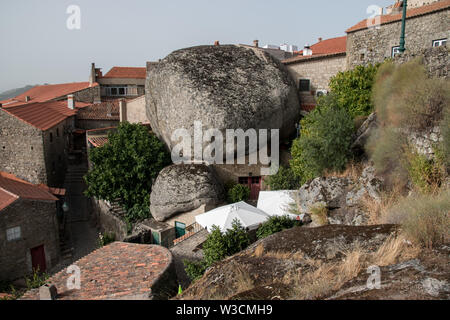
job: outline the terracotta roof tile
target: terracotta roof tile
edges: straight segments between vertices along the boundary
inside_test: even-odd
[[[120,121],[119,106],[119,99],[115,99],[113,100],[107,100],[97,104],[93,104],[83,109],[78,111],[77,119],[82,120],[115,120]]]
[[[344,37],[340,37],[323,40],[311,46],[310,48],[312,51],[312,55],[308,56],[302,56],[303,51],[298,52],[300,55],[284,60],[281,62],[288,64],[300,61],[318,58],[330,57],[332,56],[344,54],[346,53],[346,44],[347,36],[342,36]]]
[[[59,200],[46,190],[36,185],[32,184],[8,173],[0,171],[0,210],[6,207],[19,198],[34,200],[53,201]]]
[[[108,143],[108,137],[104,136],[99,136],[101,137],[89,137],[88,140],[93,146],[97,148],[97,147],[101,147]]]
[[[450,6],[450,0],[441,0],[443,1],[436,2],[432,4],[407,10],[407,18],[411,18],[427,14],[449,8]],[[381,25],[385,24],[400,21],[402,20],[402,13],[396,14],[391,14],[381,16]],[[360,30],[367,29],[368,27],[367,21],[370,19],[366,19],[353,26],[345,31],[348,33],[354,32]]]
[[[80,290],[67,290],[67,279],[72,275],[67,273],[65,269],[50,277],[48,282],[56,286],[58,292],[57,300],[100,300],[138,297],[149,298],[152,293],[153,286],[172,262],[172,256],[169,250],[161,246],[114,242],[95,251],[73,263],[81,269],[81,286]],[[22,296],[21,300],[39,300],[39,290],[30,290]]]
[[[109,72],[105,74],[102,78],[126,78],[141,79],[145,79],[146,77],[146,68],[144,67],[113,67]]]
[[[41,130],[45,131],[63,121],[69,117],[76,115],[78,109],[72,110],[67,107],[67,101],[47,101],[49,102],[27,104],[13,107],[5,108],[1,110]]]
[[[69,83],[63,84],[45,85],[37,86],[14,98],[6,100],[0,102],[3,108],[7,108],[19,105],[28,104],[39,102],[43,102],[67,96],[68,95],[91,87],[90,82],[82,82],[78,83]],[[26,103],[26,98],[28,96],[30,97],[30,101]],[[94,83],[92,87],[98,86],[98,83]]]

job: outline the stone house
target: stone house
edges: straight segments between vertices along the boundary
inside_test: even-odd
[[[329,90],[329,80],[339,72],[346,70],[346,36],[323,40],[319,37],[319,41],[314,45],[305,47],[297,56],[282,61],[287,68],[292,77],[296,83],[299,90],[300,102],[302,111],[310,111],[316,107],[316,98],[321,95],[327,94]]]
[[[401,31],[402,12],[401,11],[402,4],[400,1],[396,6],[398,10],[386,11],[391,12],[377,17],[381,25],[371,27],[374,23],[373,19],[364,20],[353,26],[347,30],[347,67],[350,69],[358,65],[374,64],[395,56],[399,53],[399,46]],[[424,49],[446,45],[450,32],[449,16],[450,0],[440,0],[427,5],[418,6],[426,1],[416,1],[411,8],[407,10],[406,33],[405,38],[407,51],[414,52],[419,52]]]
[[[75,103],[73,96],[69,96],[68,101],[52,101],[31,103],[15,106],[8,105],[0,108],[0,121],[1,125],[0,134],[0,170],[17,175],[20,178],[35,184],[45,184],[53,187],[62,186],[67,166],[67,161],[72,142],[72,135],[75,125],[75,116],[78,110],[89,104]]]
[[[0,280],[14,280],[32,272],[39,267],[39,271],[45,271],[56,265],[60,256],[57,214],[57,198],[46,188],[32,184],[4,172],[0,172]]]
[[[97,83],[100,85],[101,97],[114,98],[134,98],[142,95],[145,93],[144,86],[145,88],[146,68],[144,67],[114,67],[104,75],[102,73],[101,68],[96,68],[94,63],[91,64],[90,83]]]

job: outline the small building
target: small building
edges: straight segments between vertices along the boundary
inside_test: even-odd
[[[79,269],[79,288],[67,286],[68,282],[77,274],[72,271],[65,269],[49,278],[48,283],[56,287],[57,291],[56,300],[157,300],[168,299],[176,295],[178,284],[172,254],[168,249],[160,246],[136,244],[119,242],[114,242],[93,252],[72,264]],[[22,296],[21,300],[40,300],[39,288],[29,291]]]
[[[402,10],[403,2],[397,2],[392,10],[388,10],[387,13],[379,16],[374,19],[366,19],[353,26],[347,30],[347,65],[350,70],[358,65],[374,64],[385,61],[385,59],[394,57],[399,54],[402,17]],[[419,52],[428,48],[442,46],[446,45],[448,39],[450,34],[449,10],[450,6],[450,0],[442,0],[438,1],[413,1],[411,8],[408,0],[408,5],[406,25],[406,48],[410,53]],[[427,2],[434,2],[430,4],[422,5]]]
[[[344,36],[335,38],[323,40],[320,37],[318,42],[312,46],[306,45],[304,49],[297,56],[282,61],[287,68],[292,77],[296,83],[299,91],[302,112],[308,112],[315,108],[317,97],[327,94],[330,89],[329,84],[330,79],[338,73],[346,70],[346,44],[347,38]]]
[[[99,83],[102,99],[107,98],[134,98],[145,94],[146,67],[114,67],[104,75],[102,73],[101,68],[96,68],[95,63],[92,63],[91,67],[90,78],[90,83]]]
[[[12,105],[0,106],[0,121],[1,125],[0,136],[0,170],[16,175],[20,178],[35,184],[44,184],[54,187],[62,186],[67,166],[67,160],[72,144],[72,136],[75,126],[75,118],[77,111],[89,105],[85,103],[75,102],[72,94],[64,101],[51,100],[44,102],[36,102],[19,105]]]
[[[1,171],[0,173],[0,280],[10,281],[15,280],[29,274],[34,270],[45,271],[53,267],[58,263],[60,256],[58,224],[57,216],[58,212],[58,198],[51,193],[51,189],[45,186],[38,186]]]

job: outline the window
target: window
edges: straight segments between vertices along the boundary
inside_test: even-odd
[[[57,128],[56,131],[56,136],[59,137],[59,128]]]
[[[299,82],[299,91],[302,92],[306,92],[310,91],[310,80],[308,79],[300,79]]]
[[[239,184],[246,185],[250,184],[249,183],[249,178],[247,177],[239,177]]]
[[[121,87],[123,88],[118,88],[118,95],[125,95],[125,88]]]
[[[50,142],[53,142],[53,134],[50,132],[49,136]]]
[[[396,55],[400,54],[400,46],[396,46],[392,47],[392,50],[391,57],[395,57]]]
[[[442,39],[438,40],[434,40],[433,43],[433,47],[435,47],[446,46],[447,40],[448,39]]]
[[[116,89],[118,88],[110,88],[110,95],[114,96],[117,95],[118,90]]]
[[[7,238],[7,241],[11,241],[18,240],[21,238],[21,228],[19,227],[16,227],[8,229],[6,231]]]

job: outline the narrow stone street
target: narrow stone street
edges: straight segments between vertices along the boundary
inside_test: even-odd
[[[89,199],[83,193],[86,188],[83,178],[87,171],[86,163],[81,165],[73,165],[69,166],[66,176],[65,182],[66,196],[66,201],[69,207],[67,215],[66,230],[64,239],[61,239],[61,263],[51,271],[56,272],[66,267],[95,250],[98,246],[98,233],[95,221],[93,220],[89,210]]]

